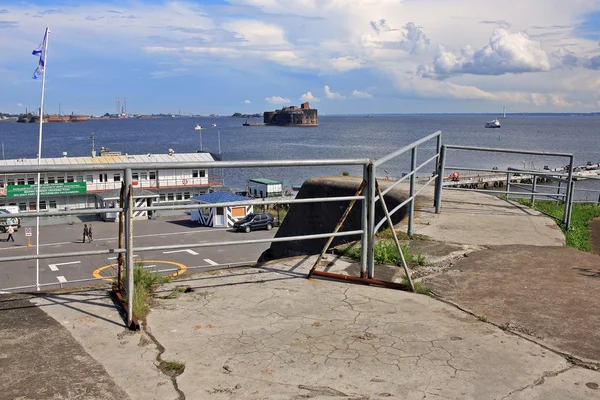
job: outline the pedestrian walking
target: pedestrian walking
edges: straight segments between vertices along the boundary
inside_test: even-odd
[[[91,243],[93,239],[92,227],[91,223],[88,228],[88,241]]]
[[[89,235],[89,230],[87,224],[84,224],[83,235],[83,242],[84,244],[86,239]]]
[[[7,229],[8,236],[6,240],[8,242],[9,240],[13,240],[11,241],[14,242],[14,236],[13,238],[14,231],[14,227],[13,229],[12,225],[9,225]]]

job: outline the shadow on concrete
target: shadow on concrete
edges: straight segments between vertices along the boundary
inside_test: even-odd
[[[596,271],[595,271],[590,268],[573,268],[581,272],[579,274],[583,276],[595,278],[599,278],[600,280],[600,270]]]

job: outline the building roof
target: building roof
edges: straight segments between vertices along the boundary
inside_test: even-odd
[[[97,164],[136,163],[148,163],[152,162],[157,163],[190,162],[206,162],[215,161],[210,153],[203,152],[201,153],[174,153],[172,156],[166,153],[162,154],[127,155],[127,154],[115,156],[76,157],[43,158],[39,161],[41,165],[66,165]],[[0,167],[5,166],[24,166],[37,165],[37,158],[31,159],[20,159],[0,160]]]
[[[227,192],[212,192],[214,193],[209,193],[192,197],[195,202],[206,203],[221,203],[232,202],[247,201],[252,200],[251,198],[242,196],[235,194]]]
[[[254,182],[269,185],[278,184],[282,184],[282,181],[273,180],[264,178],[258,178],[254,179],[250,179],[251,182]]]
[[[120,189],[114,189],[108,191],[97,193],[96,197],[103,201],[108,200],[120,200]],[[133,198],[157,198],[160,196],[152,191],[142,189],[134,188],[133,191]]]

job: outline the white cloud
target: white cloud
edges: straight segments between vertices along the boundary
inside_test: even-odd
[[[547,54],[542,48],[540,42],[532,39],[524,32],[512,32],[503,28],[496,28],[493,33],[488,44],[476,52],[472,47],[467,46],[462,49],[459,55],[447,50],[443,46],[439,46],[433,65],[420,66],[418,72],[424,76],[437,76],[445,77],[457,74],[500,75],[504,74],[546,71],[550,71],[550,62]]]
[[[369,99],[373,98],[373,97],[370,93],[363,91],[353,90],[352,95],[353,97]]]
[[[245,104],[251,104],[251,101],[247,99],[242,102]]]
[[[320,100],[320,99],[316,97],[309,91],[308,92],[301,95],[300,100],[303,102],[319,102]]]
[[[265,98],[266,101],[271,104],[275,104],[279,105],[286,104],[290,104],[291,102],[291,100],[290,99],[279,96],[271,96],[273,97],[269,97]]]
[[[23,107],[23,104],[19,102],[20,103],[16,103],[16,106],[20,108]]]
[[[343,99],[346,98],[339,93],[337,92],[332,92],[329,86],[327,85],[324,86],[324,91],[327,98],[330,99]]]
[[[424,52],[430,46],[430,41],[427,37],[422,29],[416,26],[414,22],[409,22],[401,28],[395,29],[391,28],[384,19],[377,21],[371,21],[370,25],[376,33],[378,37],[373,38],[369,35],[362,36],[364,41],[370,42],[379,47],[390,49],[399,49],[404,50],[412,54],[418,54]]]

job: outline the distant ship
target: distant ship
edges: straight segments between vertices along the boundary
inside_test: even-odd
[[[488,120],[485,124],[485,128],[499,128],[502,126],[497,118],[496,119],[489,121]]]
[[[194,126],[194,130],[199,130],[203,129],[199,124],[196,124],[195,128]]]

